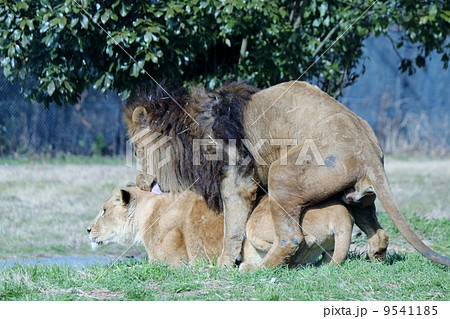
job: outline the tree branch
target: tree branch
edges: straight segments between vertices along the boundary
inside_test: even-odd
[[[242,39],[242,41],[240,51],[239,65],[241,65],[243,62],[245,58],[245,54],[247,49],[248,39],[248,37],[246,37]]]
[[[325,44],[337,30],[339,27],[343,22],[343,20],[340,20],[327,35],[314,52],[313,55],[313,57],[317,55],[324,46]]]

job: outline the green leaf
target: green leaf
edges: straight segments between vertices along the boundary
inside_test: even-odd
[[[67,19],[64,17],[60,18],[60,19],[58,23],[59,28],[62,29],[64,28],[67,23]]]
[[[437,9],[436,4],[433,4],[431,8],[430,7],[429,16],[430,21],[434,21],[437,14]]]
[[[48,22],[44,22],[43,24],[42,22],[40,29],[40,33],[46,33],[49,28],[49,26],[50,26]]]
[[[322,2],[322,3],[319,8],[320,15],[321,17],[325,16],[325,13],[326,15],[328,9],[328,5],[327,2]]]
[[[107,11],[105,11],[101,16],[101,20],[104,25],[108,20],[109,20],[110,16],[109,12]]]
[[[144,36],[144,40],[147,44],[151,42],[152,40],[152,33],[149,31],[147,31]]]
[[[82,14],[84,15],[82,15],[81,24],[84,29],[88,29],[89,19],[86,15]]]
[[[153,33],[160,33],[160,28],[156,27],[149,27],[148,30]]]
[[[131,91],[126,89],[126,90],[121,91],[119,94],[119,96],[120,96],[122,100],[127,100],[131,95]]]
[[[47,92],[49,96],[52,96],[55,90],[55,85],[54,81],[50,81],[50,82],[47,87]]]
[[[122,5],[120,10],[120,14],[123,18],[124,17],[128,14],[128,8],[126,6],[124,2],[122,2]]]
[[[227,39],[229,38],[225,39],[225,44],[229,47],[231,47],[231,43],[229,39]]]
[[[28,10],[29,6],[26,2],[18,1],[16,4],[17,8],[20,9]]]
[[[131,76],[134,77],[138,77],[139,75],[140,68],[139,67],[137,63],[133,63],[132,66],[130,73]]]
[[[64,85],[68,91],[72,93],[73,91],[73,84],[69,83],[71,82],[66,81],[62,82],[64,83]]]
[[[429,18],[428,16],[422,16],[419,21],[419,25],[420,24],[422,25],[427,23]]]
[[[70,26],[71,28],[75,27],[79,20],[78,18],[73,18],[72,17]]]
[[[100,76],[101,77],[97,79],[93,86],[94,89],[98,89],[101,88],[104,81],[105,75],[103,74],[104,75]]]
[[[171,19],[174,15],[175,12],[174,11],[172,8],[168,8],[166,14],[165,18],[167,19]]]
[[[54,17],[56,18],[51,19],[49,22],[51,26],[55,26],[59,23],[60,19],[59,17]]]
[[[27,24],[27,19],[23,19],[19,24],[20,29],[21,29],[23,30]]]
[[[108,56],[113,56],[114,52],[113,49],[113,45],[107,45],[105,51]]]
[[[11,45],[8,50],[8,56],[11,58],[13,58],[15,54],[15,46],[13,45]]]
[[[104,84],[105,87],[109,89],[111,86],[114,80],[113,76],[111,75],[113,74],[107,73],[105,77]]]
[[[8,78],[12,73],[11,68],[9,64],[8,64],[4,66],[3,67],[3,72],[5,77]]]
[[[34,26],[33,21],[32,19],[28,19],[27,21],[27,25],[30,31],[33,31],[34,30]]]

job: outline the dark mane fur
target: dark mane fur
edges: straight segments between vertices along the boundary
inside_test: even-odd
[[[166,191],[179,192],[190,187],[204,197],[209,207],[215,210],[222,210],[223,206],[220,194],[220,184],[228,167],[229,160],[226,150],[230,139],[235,139],[237,143],[238,158],[244,158],[251,155],[239,142],[244,139],[243,118],[243,108],[258,90],[254,87],[241,82],[231,82],[216,90],[207,92],[204,88],[194,88],[190,95],[184,88],[172,92],[170,97],[159,87],[151,91],[140,91],[134,100],[124,108],[124,118],[128,128],[128,135],[132,137],[144,128],[133,122],[133,112],[138,107],[143,107],[148,115],[147,124],[151,132],[162,133],[161,138],[168,135],[171,139],[168,143],[171,147],[171,162],[164,167],[153,171],[157,172],[154,177]],[[217,139],[224,140],[223,161],[208,161],[206,157],[209,153],[216,154],[216,147],[204,146],[200,147],[200,165],[194,165],[193,160],[194,151],[193,146],[194,139],[208,139],[212,142]],[[253,174],[254,166],[240,167],[243,174]],[[160,152],[162,159],[165,153]]]

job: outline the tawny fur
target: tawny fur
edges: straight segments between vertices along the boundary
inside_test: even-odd
[[[143,191],[137,187],[130,187],[120,191],[117,187],[113,189],[111,198],[105,202],[100,213],[89,226],[91,244],[93,248],[99,247],[113,243],[123,244],[140,243],[145,246],[150,261],[158,261],[173,265],[181,265],[199,258],[213,259],[218,256],[222,248],[223,230],[223,214],[218,214],[209,209],[202,197],[192,192],[187,192],[182,195],[176,195],[168,194],[158,195],[148,191]],[[129,201],[124,201],[123,194],[129,194]]]
[[[96,248],[113,243],[123,244],[140,243],[145,246],[150,261],[158,261],[177,266],[194,261],[199,258],[213,259],[219,255],[222,249],[223,227],[223,215],[210,210],[200,196],[192,192],[187,192],[180,197],[169,194],[158,195],[141,190],[137,187],[130,187],[123,190],[114,188],[110,199],[105,202],[100,213],[89,226],[91,245]],[[346,257],[350,244],[353,221],[347,209],[337,201],[328,201],[306,211],[300,223],[306,236],[306,246],[291,261],[291,266],[302,265],[316,262],[321,255],[323,263],[340,264]],[[243,260],[241,268],[246,269],[255,268],[273,244],[275,232],[270,212],[267,194],[257,206],[248,221],[246,230],[247,234],[242,253]]]
[[[173,102],[169,108],[158,107],[151,103],[152,107],[144,107],[147,115],[136,109],[126,109],[125,118],[131,135],[146,128],[141,121],[133,122],[133,111],[147,119],[147,128],[163,133],[182,136],[180,143],[174,145],[174,165],[156,169],[157,179],[164,186],[168,185],[171,191],[180,192],[195,183],[196,177],[201,181],[194,189],[203,196],[211,207],[223,207],[225,215],[224,228],[224,246],[218,263],[225,266],[233,264],[242,245],[244,228],[252,206],[255,175],[252,168],[242,171],[236,166],[204,162],[198,167],[188,163],[193,158],[189,152],[189,142],[198,137],[203,138],[214,132],[213,139],[220,137],[218,133],[229,125],[232,130],[224,135],[229,139],[244,136],[251,144],[237,145],[235,150],[238,160],[247,159],[247,153],[251,154],[250,163],[257,162],[257,174],[262,186],[268,189],[271,196],[269,203],[275,229],[275,242],[259,266],[275,266],[288,262],[304,242],[304,236],[294,221],[298,220],[305,209],[336,195],[353,192],[359,199],[349,204],[356,223],[369,237],[369,259],[385,259],[388,242],[388,236],[378,223],[374,202],[375,193],[399,230],[412,245],[427,258],[449,266],[450,259],[437,254],[427,247],[411,229],[395,203],[383,166],[383,153],[374,133],[367,123],[317,87],[304,82],[293,81],[280,84],[258,92],[253,89],[241,89],[238,84],[219,93],[194,92],[192,99],[184,97],[179,99],[180,103],[193,118],[204,120],[200,126],[195,126],[193,120]],[[268,142],[273,139],[288,139],[298,144],[290,147],[286,157],[280,157],[280,146]],[[302,145],[307,140],[313,141],[325,165],[319,165],[318,159],[309,152],[302,152]],[[218,108],[225,116],[211,116],[211,110]],[[234,105],[235,116],[231,110],[227,114],[227,105]],[[261,141],[265,141],[260,148],[253,147]],[[344,198],[347,202],[353,195]],[[244,130],[239,133],[240,126]],[[226,101],[236,101],[230,104]]]
[[[297,140],[297,145],[290,148],[285,158],[280,158],[280,148],[266,143],[259,149],[258,154],[268,165],[258,165],[258,172],[260,180],[268,189],[271,196],[270,207],[276,232],[276,238],[270,250],[259,266],[274,266],[287,262],[297,250],[304,237],[295,224],[305,207],[310,206],[352,188],[359,199],[350,206],[356,223],[369,236],[369,258],[374,259],[385,259],[388,237],[377,221],[374,200],[376,195],[403,236],[420,252],[426,257],[450,267],[450,259],[434,252],[412,231],[404,217],[400,212],[391,192],[383,165],[383,153],[374,132],[367,123],[337,101],[316,87],[305,82],[292,81],[273,86],[254,94],[251,101],[243,111],[244,127],[247,137],[253,145],[262,139],[282,138]],[[302,153],[303,143],[308,139],[312,140],[320,153],[321,164],[311,151]]]
[[[320,264],[327,263],[334,265],[339,265],[346,259],[351,241],[352,230],[354,221],[347,208],[336,200],[327,200],[319,205],[306,209],[299,223],[305,238],[305,242],[289,262],[290,267],[315,263],[322,257],[319,261]],[[268,196],[266,195],[252,213],[246,225],[246,231],[247,237],[244,241],[242,253],[243,262],[240,266],[240,269],[245,270],[257,267],[268,252],[272,246],[275,239],[275,229],[270,211],[269,200]]]

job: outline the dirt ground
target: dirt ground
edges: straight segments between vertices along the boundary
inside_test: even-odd
[[[62,165],[25,164],[21,165],[0,165],[0,238],[1,242],[0,259],[11,259],[69,255],[74,256],[93,254],[100,256],[118,257],[126,250],[124,255],[139,257],[146,256],[143,247],[132,247],[114,246],[106,247],[94,253],[90,250],[86,228],[99,211],[103,202],[109,197],[113,186],[123,187],[135,179],[135,169],[124,165],[78,165],[74,164]],[[450,218],[450,159],[402,159],[386,158],[386,168],[395,197],[402,211],[408,216],[419,216],[434,219]],[[363,250],[366,240],[361,236],[355,238],[354,250]],[[402,247],[391,241],[391,247],[401,251]],[[384,211],[379,204],[378,211]]]

